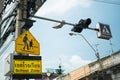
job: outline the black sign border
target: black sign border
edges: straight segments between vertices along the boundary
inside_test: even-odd
[[[28,56],[18,55],[14,55],[14,59],[17,60],[23,60],[21,59],[28,60],[41,60],[43,58],[40,56]]]
[[[42,78],[42,74],[13,74],[13,79],[31,79],[38,78]],[[14,55],[13,61],[14,60],[24,60],[22,59],[27,60],[41,60],[42,59],[41,56],[28,56],[18,55]]]
[[[42,78],[42,74],[13,74],[13,79],[31,79],[38,78]]]

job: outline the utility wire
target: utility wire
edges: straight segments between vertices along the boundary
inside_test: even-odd
[[[108,0],[110,1],[102,0],[92,0],[92,1],[104,3],[117,5],[120,5],[120,2],[118,1],[112,1]]]
[[[10,46],[14,40],[14,35],[10,34],[11,36],[7,38],[11,39],[7,42],[6,40],[6,44],[5,42],[3,48],[0,48],[0,60],[2,60],[2,59],[5,55],[7,51],[8,51],[11,46]],[[4,54],[3,55],[3,53],[4,53]]]
[[[9,15],[15,11],[17,4],[15,4],[15,5],[7,7],[7,11],[4,11],[4,15],[3,16]]]

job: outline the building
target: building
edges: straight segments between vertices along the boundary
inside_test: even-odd
[[[118,51],[110,55],[100,59],[102,67],[102,71],[100,68],[100,64],[98,60],[86,65],[79,68],[63,76],[62,75],[62,80],[120,80],[120,51]],[[60,80],[58,77],[57,80]]]

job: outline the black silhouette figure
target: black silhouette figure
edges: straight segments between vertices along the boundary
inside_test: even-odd
[[[28,50],[29,50],[28,41],[28,37],[26,33],[23,39],[24,45],[23,50],[27,49]]]
[[[33,40],[31,39],[29,43],[30,50],[31,49],[33,49]]]

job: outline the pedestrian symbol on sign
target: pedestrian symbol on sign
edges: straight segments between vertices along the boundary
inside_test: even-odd
[[[29,43],[30,50],[31,49],[33,49],[33,43],[32,38]]]
[[[29,50],[28,41],[28,37],[26,33],[23,39],[24,45],[23,50],[27,49],[28,50]]]
[[[98,31],[97,32],[97,37],[100,38],[110,40],[108,39],[112,38],[112,36],[109,25],[107,24],[100,23],[96,24],[96,29],[100,30]]]
[[[40,54],[39,47],[39,43],[29,31],[26,31],[18,37],[15,42],[15,50],[17,53],[28,54],[32,54],[39,55]]]
[[[109,34],[110,34],[110,33],[106,26],[103,27],[103,32],[102,30],[103,34],[107,34],[105,35]]]
[[[33,49],[33,43],[32,38],[30,41],[27,34],[25,34],[24,38],[23,36],[23,41],[24,45],[23,50],[26,50]]]

